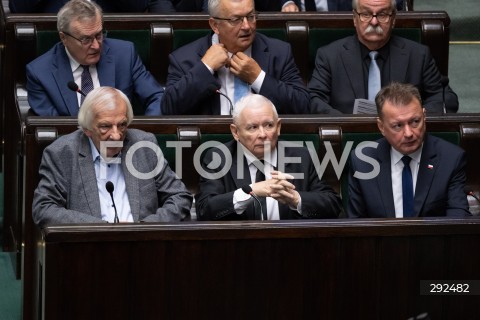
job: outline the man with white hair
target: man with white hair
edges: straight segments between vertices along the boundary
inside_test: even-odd
[[[262,95],[250,94],[241,99],[235,106],[233,114],[233,123],[230,127],[234,140],[220,146],[209,149],[202,160],[202,168],[206,171],[201,176],[199,190],[196,196],[196,212],[198,220],[269,220],[337,218],[341,210],[341,203],[338,194],[319,177],[307,147],[287,145],[277,140],[280,134],[281,123],[275,107],[271,101]]]
[[[137,129],[127,129],[133,118],[132,106],[127,96],[119,90],[111,87],[99,87],[89,93],[81,107],[78,116],[79,130],[60,137],[47,147],[44,151],[39,171],[40,181],[35,191],[32,208],[34,222],[40,226],[76,223],[134,222],[160,222],[181,221],[189,215],[192,201],[192,197],[183,183],[169,167],[165,159],[154,152],[160,150],[154,135]]]
[[[408,83],[412,84],[418,88],[427,113],[443,113],[445,101],[445,112],[458,112],[458,98],[451,88],[442,81],[442,77],[427,47],[416,42],[393,35],[392,31],[395,25],[396,7],[396,0],[352,0],[353,20],[356,30],[356,34],[336,41],[318,49],[315,62],[315,68],[308,86],[310,93],[312,113],[341,114],[352,114],[355,100],[360,99],[367,99],[373,102],[376,93],[384,86],[392,82]]]

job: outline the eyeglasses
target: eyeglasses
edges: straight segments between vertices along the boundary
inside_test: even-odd
[[[86,37],[80,38],[80,39],[72,35],[65,31],[61,31],[66,35],[69,36],[78,41],[82,44],[82,46],[86,47],[91,46],[95,38],[98,42],[102,42],[103,40],[107,35],[107,30],[102,30],[102,31],[96,34],[92,37]]]
[[[384,23],[388,22],[393,14],[394,13],[386,14],[388,13],[383,13],[373,14],[366,12],[359,13],[358,11],[354,10],[354,11],[359,17],[361,22],[369,22],[375,17],[380,23]]]
[[[256,22],[257,16],[258,18],[258,13],[253,13],[246,16],[240,17],[227,18],[213,17],[214,19],[226,21],[232,26],[236,27],[243,23],[244,19],[248,19],[247,20],[248,23],[252,23]]]

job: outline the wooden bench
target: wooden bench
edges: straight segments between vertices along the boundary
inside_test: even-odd
[[[228,319],[412,319],[427,312],[429,319],[478,319],[480,315],[478,300],[480,254],[480,218],[473,217],[466,219],[376,219],[266,222],[191,222],[176,224],[75,225],[47,227],[38,238],[38,257],[34,261],[36,276],[35,288],[36,302],[31,312],[50,320],[63,319]],[[457,284],[469,283],[470,294],[431,294],[434,280],[445,282],[449,280]]]

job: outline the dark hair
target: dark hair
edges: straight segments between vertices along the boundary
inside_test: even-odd
[[[422,101],[421,96],[418,89],[414,85],[407,83],[391,82],[390,84],[382,88],[376,95],[375,100],[378,116],[382,118],[382,110],[385,103],[387,101],[396,106],[403,106],[408,104],[414,99],[418,100],[421,105]]]

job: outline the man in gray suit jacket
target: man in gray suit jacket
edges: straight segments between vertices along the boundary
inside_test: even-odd
[[[99,87],[90,92],[83,103],[78,116],[80,129],[70,134],[60,137],[45,149],[39,171],[40,181],[34,194],[33,207],[33,218],[35,223],[41,226],[72,223],[118,222],[159,222],[180,221],[189,215],[193,197],[186,189],[184,184],[169,167],[164,158],[157,155],[159,148],[153,134],[134,129],[127,129],[134,116],[128,97],[119,90],[109,87]]]
[[[310,93],[312,113],[341,114],[352,114],[355,100],[360,99],[368,99],[369,75],[372,64],[370,54],[378,54],[375,60],[378,66],[380,85],[376,91],[393,81],[414,84],[419,90],[427,113],[458,112],[458,97],[448,85],[442,86],[442,77],[428,48],[414,41],[391,35],[395,22],[395,0],[372,1],[368,0],[357,0],[352,2],[353,6],[353,19],[357,34],[336,41],[318,49],[315,61],[315,68],[308,86]],[[370,100],[376,95],[372,93]],[[442,98],[445,90],[445,99]]]

